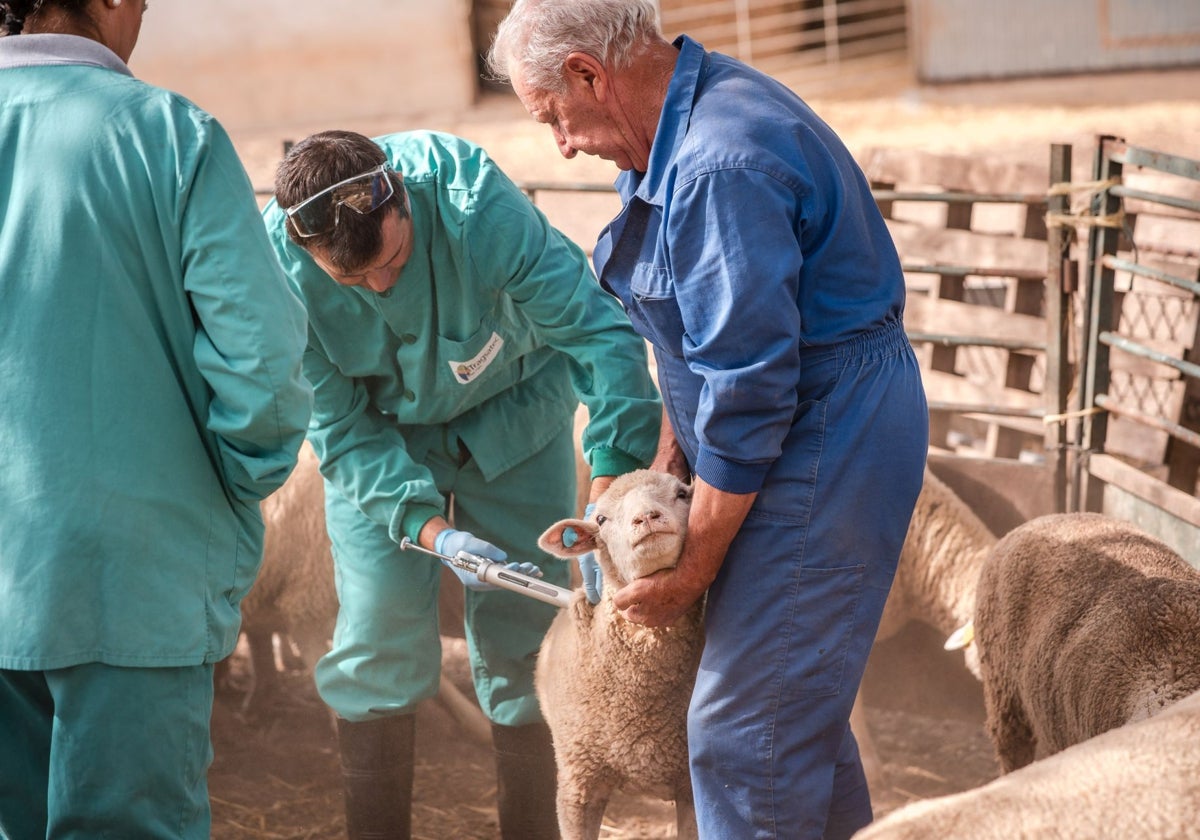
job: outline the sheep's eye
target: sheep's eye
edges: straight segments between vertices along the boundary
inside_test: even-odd
[[[607,517],[602,514],[595,514],[595,520],[598,525],[602,525],[607,521]]]
[[[690,498],[691,494],[690,490],[686,488],[682,488],[677,491],[676,499],[685,500]]]

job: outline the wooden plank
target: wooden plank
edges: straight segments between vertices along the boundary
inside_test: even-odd
[[[895,220],[888,220],[888,228],[903,261],[1016,269],[1044,272],[1046,268],[1046,243],[1007,236],[956,230],[922,227]]]
[[[1126,172],[1123,178],[1123,185],[1133,189],[1196,201],[1200,199],[1200,182],[1148,170]],[[1138,198],[1127,198],[1125,202],[1127,211],[1160,213],[1169,216],[1182,216],[1194,218],[1194,214],[1184,209],[1172,207]]]
[[[1044,445],[1042,434],[1028,433],[1019,429],[1014,429],[1003,423],[998,422],[989,425],[985,443],[985,451],[989,457],[1013,459],[1018,459],[1025,451],[1040,455]]]
[[[978,421],[984,422],[992,426],[997,426],[1029,436],[1037,442],[1037,448],[1041,448],[1045,429],[1045,425],[1041,419],[1000,415],[990,415],[974,413],[967,413],[962,416]]]
[[[1165,511],[1191,525],[1200,528],[1200,499],[1173,487],[1112,456],[1104,454],[1093,454],[1088,461],[1087,470],[1092,476],[1117,487]],[[1200,551],[1200,545],[1193,544],[1191,562],[1197,562],[1196,554]]]
[[[1104,451],[1141,465],[1159,464],[1163,462],[1170,437],[1168,433],[1114,414],[1109,418]]]
[[[918,295],[911,295],[906,299],[905,326],[910,331],[974,337],[997,341],[1016,341],[1039,345],[1045,343],[1046,329],[1044,320],[1039,317],[1008,312],[994,307],[980,306],[949,300],[937,300]]]
[[[1161,509],[1131,493],[1113,484],[1104,484],[1101,511],[1107,515],[1131,522],[1161,540],[1178,553],[1194,567],[1200,569],[1200,528]]]
[[[1151,251],[1160,254],[1194,258],[1200,257],[1200,218],[1171,216],[1144,212],[1138,214],[1134,236],[1139,252]]]
[[[922,375],[927,397],[931,401],[988,407],[1031,409],[1041,409],[1043,400],[1040,395],[999,386],[985,387],[955,374],[940,371],[924,370]]]
[[[1046,195],[1048,180],[1048,169],[1042,166],[993,158],[925,152],[917,150],[872,147],[859,154],[859,163],[869,179],[893,183],[907,188],[926,187],[981,193],[1012,193],[1036,195]]]

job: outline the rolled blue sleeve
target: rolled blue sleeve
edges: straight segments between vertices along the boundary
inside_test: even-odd
[[[683,353],[690,368],[704,379],[695,421],[699,448],[694,470],[706,482],[732,493],[755,492],[781,449],[796,410],[797,358],[802,330],[797,302],[803,258],[798,240],[794,185],[785,184],[767,172],[721,170],[698,177],[674,194],[667,236],[674,244],[671,253],[671,271],[684,328]]]

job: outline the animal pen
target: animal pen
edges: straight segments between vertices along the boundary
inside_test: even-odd
[[[900,254],[909,289],[905,325],[921,361],[930,408],[931,466],[967,500],[1000,495],[1007,510],[984,518],[999,533],[1043,512],[1089,510],[1129,519],[1171,545],[1194,565],[1200,565],[1200,501],[1196,496],[1200,458],[1200,162],[1099,137],[1090,178],[1072,181],[1073,148],[1052,145],[1047,167],[881,148],[859,156]],[[537,204],[558,193],[611,193],[610,186],[522,181],[521,186]]]
[[[1047,167],[884,148],[870,149],[858,156],[898,250],[907,281],[906,329],[920,359],[930,410],[930,462],[936,473],[975,508],[997,534],[1045,512],[1097,511],[1133,521],[1200,567],[1200,186],[1200,161],[1126,144],[1117,137],[1098,137],[1089,177],[1073,180],[1073,147],[1052,145]],[[554,220],[565,203],[616,200],[611,185],[527,180],[517,185]],[[573,237],[584,242],[593,231],[580,231]]]

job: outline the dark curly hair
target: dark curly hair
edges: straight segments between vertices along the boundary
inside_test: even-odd
[[[386,162],[387,158],[382,149],[369,138],[351,131],[332,130],[311,135],[295,145],[278,166],[275,177],[275,197],[280,209],[288,208],[332,185]],[[304,239],[297,237],[289,224],[286,229],[291,240],[308,250],[319,249],[334,267],[350,273],[366,265],[378,255],[383,243],[381,228],[383,219],[394,207],[402,219],[408,216],[403,197],[403,184],[399,173],[391,173],[396,192],[383,212],[361,215],[352,212],[342,213],[336,230]]]
[[[41,12],[44,8],[57,7],[70,16],[83,15],[90,0],[0,0],[0,12],[4,16],[0,26],[5,36],[20,35],[27,19]]]

